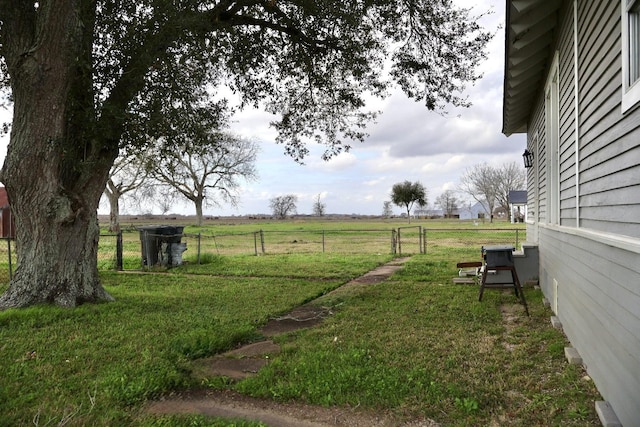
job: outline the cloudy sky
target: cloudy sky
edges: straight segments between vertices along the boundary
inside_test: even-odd
[[[363,143],[354,144],[351,151],[328,162],[321,161],[321,147],[315,148],[302,167],[283,155],[283,148],[272,142],[275,136],[267,125],[270,117],[255,111],[245,112],[237,117],[234,129],[244,136],[252,137],[261,142],[262,149],[258,164],[260,176],[259,181],[247,184],[242,190],[242,203],[237,210],[232,208],[210,210],[216,214],[236,214],[269,213],[269,199],[275,196],[292,193],[298,196],[298,213],[311,213],[318,194],[330,213],[381,214],[384,200],[389,200],[392,185],[405,180],[421,182],[428,189],[428,201],[431,205],[444,190],[457,190],[460,177],[469,166],[483,162],[497,165],[514,161],[520,164],[526,143],[524,135],[514,135],[508,138],[501,133],[502,117],[502,91],[504,67],[504,1],[498,0],[471,1],[456,0],[462,7],[472,7],[478,12],[491,9],[495,12],[482,22],[485,27],[497,32],[489,47],[489,59],[480,67],[484,77],[466,92],[474,105],[467,109],[451,109],[446,117],[429,111],[421,104],[407,98],[399,92],[374,107],[383,111],[377,122],[368,127],[369,138]],[[393,207],[397,213],[403,212],[399,207]]]
[[[497,32],[489,47],[489,59],[480,67],[484,77],[466,91],[473,106],[465,109],[450,108],[447,116],[430,112],[421,104],[407,98],[399,92],[370,106],[372,110],[382,110],[382,115],[368,127],[369,138],[363,143],[354,143],[349,153],[344,153],[327,162],[321,160],[322,146],[308,145],[312,152],[305,160],[305,165],[299,165],[283,153],[283,147],[274,143],[275,133],[268,125],[272,117],[258,110],[246,110],[236,116],[233,130],[241,135],[258,141],[261,148],[257,163],[259,178],[254,182],[245,183],[240,190],[240,205],[236,207],[226,206],[204,209],[207,216],[269,214],[269,200],[277,195],[294,194],[298,197],[298,214],[312,214],[314,200],[320,195],[328,213],[381,215],[384,201],[389,200],[392,185],[406,180],[420,182],[428,189],[428,201],[430,206],[444,190],[457,190],[460,177],[468,167],[484,162],[496,165],[514,161],[520,164],[525,146],[525,135],[514,135],[508,138],[501,133],[502,91],[504,64],[504,0],[455,0],[462,7],[472,7],[478,12],[491,9],[494,13],[483,20],[484,27]],[[192,214],[196,210],[185,203],[174,208],[175,213]],[[8,138],[3,136],[0,140],[0,159],[4,158]],[[397,214],[403,211],[399,207],[393,207]],[[100,211],[108,212],[105,205]],[[468,198],[461,194],[460,199]]]

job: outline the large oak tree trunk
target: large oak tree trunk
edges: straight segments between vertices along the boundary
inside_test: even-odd
[[[2,171],[2,179],[7,189],[16,225],[16,242],[18,266],[8,289],[0,298],[0,309],[46,303],[69,307],[85,302],[92,302],[112,299],[100,284],[97,267],[97,247],[99,232],[97,221],[97,206],[117,150],[98,139],[91,79],[91,33],[82,30],[93,25],[83,19],[91,19],[91,11],[78,11],[76,2],[44,2],[39,11],[39,28],[28,34],[29,21],[5,23],[10,26],[16,24],[15,33],[24,32],[7,50],[15,55],[6,55],[14,100],[14,117],[8,151]]]
[[[97,247],[99,232],[95,210],[80,208],[83,212],[73,211],[66,197],[50,193],[38,198],[46,205],[40,208],[36,206],[39,201],[19,200],[12,201],[16,215],[16,220],[19,265],[8,290],[0,298],[0,308],[21,307],[42,303],[53,303],[60,306],[71,307],[84,302],[94,302],[112,299],[100,285],[97,268]],[[41,215],[48,206],[51,210],[36,220],[24,220],[24,211],[39,212],[35,215]]]
[[[68,170],[71,166],[61,159],[66,152],[49,141],[49,127],[27,126],[22,129],[14,127],[11,138],[11,149],[5,161],[3,174],[16,224],[18,267],[8,290],[0,299],[0,308],[19,307],[48,302],[69,307],[82,302],[108,300],[112,299],[100,285],[97,268],[97,248],[99,233],[97,218],[97,209],[106,174],[97,167],[91,172],[78,173]],[[31,144],[30,154],[38,146],[37,153],[27,155],[20,147]],[[47,108],[34,100],[29,109]],[[47,114],[51,121],[62,121],[54,114]],[[39,130],[31,133],[30,128]],[[63,128],[62,134],[69,132]],[[16,101],[16,110],[20,108]]]
[[[0,299],[0,308],[19,307],[48,302],[63,306],[74,306],[78,303],[111,299],[99,283],[97,267],[97,248],[99,233],[97,218],[97,208],[105,179],[96,167],[93,172],[77,173],[67,170],[70,166],[60,158],[65,154],[63,149],[48,141],[48,127],[28,126],[13,128],[11,138],[11,149],[6,158],[3,173],[16,225],[16,240],[19,266],[8,290]],[[30,153],[38,146],[37,153],[29,154],[19,149],[27,144],[31,145]],[[47,108],[34,100],[29,109]],[[47,114],[54,121],[62,121],[53,114]],[[16,101],[16,111],[20,108]],[[73,183],[68,176],[75,178]],[[38,132],[29,132],[35,128]],[[68,131],[61,129],[63,134]]]

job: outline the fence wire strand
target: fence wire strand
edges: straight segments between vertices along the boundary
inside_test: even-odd
[[[267,231],[259,230],[253,232],[212,235],[198,234],[183,234],[178,236],[187,249],[182,255],[182,262],[198,264],[216,256],[298,254],[313,253],[378,254],[389,253],[407,255],[429,253],[429,249],[444,247],[452,251],[476,246],[479,252],[482,246],[493,245],[511,245],[517,249],[526,239],[526,231],[520,228],[460,228],[454,229],[424,228],[420,226],[409,226],[396,229],[310,230]],[[97,263],[99,271],[128,270],[139,270],[144,267],[142,261],[141,236],[136,230],[119,234],[102,234],[99,241]],[[0,283],[8,283],[16,267],[18,261],[13,240],[4,238],[0,243]]]
[[[380,254],[385,253],[408,255],[428,253],[429,249],[443,246],[453,248],[477,246],[479,251],[482,246],[498,244],[509,244],[517,248],[524,239],[525,230],[512,228],[498,229],[426,229],[420,226],[410,226],[397,229],[343,230],[302,230],[268,231],[260,230],[253,232],[220,234],[216,235],[194,234],[183,234],[181,240],[187,248],[182,257],[183,261],[189,263],[200,263],[213,256],[298,254],[313,253],[343,253],[347,254],[370,253]],[[141,269],[140,240],[136,233],[123,233],[123,269]],[[111,269],[116,256],[112,254],[103,254],[105,260],[101,263],[104,269]],[[105,243],[105,248],[114,246]]]

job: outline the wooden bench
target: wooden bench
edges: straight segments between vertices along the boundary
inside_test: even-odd
[[[479,269],[482,265],[482,262],[459,262],[456,266],[460,271],[459,276],[452,279],[453,283],[458,284],[478,284]]]
[[[477,284],[477,280],[471,277],[454,277],[453,279],[452,277],[452,282],[455,284]]]

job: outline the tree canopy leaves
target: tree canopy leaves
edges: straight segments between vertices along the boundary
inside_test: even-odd
[[[164,136],[168,151],[227,123],[234,106],[227,101],[229,91],[239,97],[240,106],[259,106],[276,116],[273,124],[286,153],[300,162],[308,153],[307,142],[314,141],[325,144],[324,159],[349,149],[349,143],[366,139],[365,128],[377,113],[366,109],[366,98],[384,96],[397,84],[409,96],[435,111],[449,105],[468,105],[462,90],[480,77],[476,70],[490,36],[468,10],[455,8],[451,0],[69,0],[0,0],[0,84],[8,90],[14,113],[9,146],[0,177],[7,189],[16,221],[18,256],[22,260],[7,292],[0,298],[0,307],[15,307],[54,301],[61,306],[111,299],[99,283],[97,268],[97,207],[113,164],[122,149],[142,150],[153,141]],[[59,244],[60,236],[65,236],[65,245]]]
[[[428,109],[443,109],[447,104],[468,105],[468,100],[462,95],[465,85],[479,78],[475,67],[485,56],[484,49],[491,35],[479,26],[477,16],[472,16],[469,10],[456,8],[450,0],[244,0],[232,1],[100,0],[82,4],[77,11],[83,29],[78,29],[78,43],[84,46],[74,60],[92,82],[91,99],[96,111],[90,115],[100,130],[95,135],[106,133],[116,136],[136,126],[145,126],[148,133],[157,134],[162,128],[154,124],[172,108],[187,108],[190,103],[217,113],[229,106],[218,103],[224,96],[220,89],[228,88],[240,97],[242,105],[260,105],[279,118],[272,123],[279,132],[277,140],[293,158],[300,160],[308,154],[307,140],[326,143],[325,159],[347,149],[351,141],[363,141],[366,125],[377,113],[365,110],[365,98],[370,95],[382,96],[394,85],[399,85],[407,95],[424,103]],[[20,58],[28,54],[39,36],[38,30],[52,14],[60,13],[52,1],[36,2],[0,0],[0,82],[19,78]],[[129,145],[134,139],[123,138]]]
[[[394,184],[392,188],[391,201],[399,207],[404,207],[409,218],[411,216],[410,211],[414,204],[417,204],[422,207],[427,204],[427,189],[419,182],[415,182],[406,181]]]

